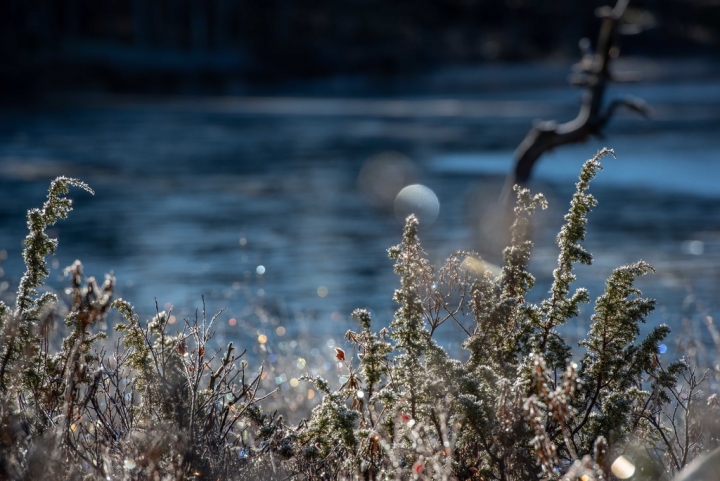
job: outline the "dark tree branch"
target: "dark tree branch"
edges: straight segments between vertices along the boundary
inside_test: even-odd
[[[627,24],[622,20],[629,0],[618,0],[614,8],[606,7],[597,10],[597,15],[603,19],[596,46],[595,52],[591,51],[587,38],[580,42],[580,48],[584,55],[580,62],[573,67],[575,71],[569,78],[570,84],[585,87],[585,91],[579,113],[576,118],[568,122],[560,124],[554,121],[538,121],[528,133],[515,152],[515,164],[512,172],[508,175],[501,199],[506,203],[510,200],[512,188],[516,183],[525,184],[530,178],[534,165],[543,154],[559,146],[587,141],[591,136],[602,137],[603,129],[618,108],[624,107],[646,116],[648,112],[645,103],[639,99],[630,98],[615,100],[603,109],[603,99],[607,85],[611,81],[636,81],[636,76],[623,78],[619,75],[612,75],[609,69],[610,61],[617,56],[618,50],[616,44],[618,34],[623,33]]]

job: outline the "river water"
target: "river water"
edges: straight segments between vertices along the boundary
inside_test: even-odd
[[[430,258],[436,262],[456,250],[476,250],[492,263],[499,263],[500,247],[488,236],[489,210],[497,198],[515,148],[535,118],[570,120],[576,112],[580,93],[565,86],[566,66],[521,65],[488,69],[450,69],[396,82],[344,79],[297,84],[226,97],[179,97],[57,96],[37,106],[0,110],[0,250],[6,251],[0,286],[7,298],[22,274],[21,242],[25,234],[25,210],[42,204],[49,180],[58,174],[79,177],[96,189],[95,197],[73,190],[75,211],[51,231],[60,241],[50,285],[62,289],[62,268],[81,258],[88,275],[116,274],[119,295],[130,300],[144,317],[171,306],[179,322],[206,302],[209,313],[227,308],[217,321],[218,345],[232,339],[272,362],[283,353],[298,359],[298,370],[312,359],[326,364],[352,324],[348,314],[357,307],[371,308],[379,325],[387,325],[395,308],[391,296],[398,283],[385,249],[399,242],[402,227],[391,207],[400,184],[420,183],[433,191],[440,203],[436,222],[421,226],[421,239]],[[535,248],[530,268],[539,280],[531,296],[537,302],[547,293],[558,251],[554,242],[582,163],[603,146],[614,148],[618,159],[608,159],[591,189],[600,202],[590,217],[586,247],[595,255],[595,266],[578,268],[577,286],[587,287],[595,298],[613,267],[644,258],[658,270],[638,283],[646,295],[658,299],[658,309],[649,317],[649,326],[666,321],[674,331],[667,343],[675,347],[690,329],[699,339],[710,339],[702,323],[716,311],[720,280],[720,66],[699,60],[682,62],[637,62],[647,79],[637,84],[613,87],[609,96],[632,95],[644,98],[652,108],[651,121],[622,113],[609,125],[606,139],[558,149],[541,160],[530,188],[547,194],[551,208],[536,217]],[[590,307],[565,332],[576,339],[588,330]],[[458,353],[459,333],[449,329],[441,335],[450,350]],[[389,173],[378,166],[390,164],[398,168]]]

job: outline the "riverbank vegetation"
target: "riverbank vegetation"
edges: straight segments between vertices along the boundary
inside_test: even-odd
[[[539,305],[524,299],[535,280],[527,269],[532,247],[529,234],[533,210],[546,207],[544,197],[517,187],[511,238],[499,276],[485,269],[475,253],[457,251],[439,268],[427,261],[418,236],[418,220],[408,217],[400,244],[388,250],[401,284],[393,296],[399,306],[389,328],[375,330],[369,311],[358,309],[351,315],[356,322],[345,335],[350,349],[336,348],[336,359],[342,375],[340,386],[314,375],[301,378],[322,398],[306,419],[296,424],[267,409],[266,396],[260,389],[264,369],[243,359],[246,347],[229,343],[219,352],[209,345],[217,315],[209,317],[203,310],[183,323],[169,324],[171,313],[160,311],[150,320],[139,319],[128,300],[114,299],[115,278],[109,274],[102,283],[84,275],[80,261],[65,269],[71,283],[66,300],[41,289],[49,272],[45,259],[58,247],[45,230],[70,213],[69,187],[90,188],[78,180],[61,177],[52,182],[43,208],[29,210],[24,252],[26,272],[19,284],[15,306],[0,305],[0,479],[297,479],[316,480],[359,479],[521,480],[532,479],[669,479],[693,459],[716,445],[717,402],[701,390],[706,375],[684,359],[667,361],[660,351],[670,328],[659,324],[640,337],[640,326],[655,306],[632,283],[654,269],[643,261],[616,268],[596,301],[587,336],[574,351],[561,334],[563,323],[578,315],[580,305],[591,302],[587,290],[573,288],[575,264],[592,264],[592,255],[582,247],[590,211],[597,203],[587,189],[609,150],[603,150],[585,164],[558,239],[559,256],[550,293]],[[441,326],[464,330],[466,359],[453,359],[434,338]],[[117,334],[108,339],[96,326],[110,315]]]

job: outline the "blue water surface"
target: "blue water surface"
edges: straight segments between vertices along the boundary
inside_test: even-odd
[[[400,241],[402,225],[394,215],[392,199],[374,197],[358,179],[374,159],[395,159],[401,167],[403,183],[427,185],[439,198],[439,218],[431,225],[421,226],[421,240],[434,263],[456,250],[476,250],[491,263],[500,263],[500,245],[492,236],[492,210],[518,144],[535,118],[569,120],[576,114],[580,93],[564,85],[567,66],[525,65],[491,69],[448,69],[411,79],[375,84],[319,81],[289,86],[283,91],[253,93],[245,97],[198,97],[56,96],[36,106],[0,110],[0,249],[6,252],[0,284],[4,297],[10,297],[22,273],[21,243],[25,233],[25,210],[42,204],[49,180],[58,174],[79,177],[96,189],[95,197],[73,190],[74,212],[50,231],[61,240],[49,284],[59,290],[65,285],[62,268],[81,258],[87,274],[101,278],[108,271],[116,275],[119,295],[131,301],[144,318],[171,306],[179,322],[202,306],[203,295],[209,312],[227,309],[217,320],[218,344],[233,339],[258,353],[257,336],[271,335],[274,343],[300,339],[309,351],[327,354],[354,327],[348,316],[357,306],[371,308],[379,325],[388,325],[395,307],[390,297],[398,284],[385,250]],[[648,325],[666,322],[675,330],[669,345],[690,329],[703,338],[702,328],[689,328],[716,312],[720,273],[720,78],[717,66],[699,60],[685,63],[637,61],[647,79],[640,83],[612,88],[611,96],[632,95],[646,98],[653,110],[651,121],[621,113],[607,129],[606,139],[560,148],[542,158],[530,188],[546,193],[552,207],[536,217],[534,250],[531,266],[539,281],[530,298],[537,302],[547,293],[558,252],[554,242],[582,163],[603,146],[614,148],[618,159],[607,159],[592,189],[600,203],[590,217],[586,246],[595,256],[595,266],[578,268],[578,286],[588,287],[593,297],[601,294],[604,282],[614,266],[643,259],[656,266],[657,273],[638,283],[659,304]],[[589,329],[589,306],[566,331],[577,338]],[[460,333],[449,326],[440,334],[449,349],[459,351]],[[384,173],[368,177],[382,185]]]

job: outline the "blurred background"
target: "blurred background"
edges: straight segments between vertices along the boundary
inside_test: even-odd
[[[178,324],[206,302],[209,314],[225,308],[216,323],[218,347],[233,339],[270,368],[268,382],[299,403],[312,397],[296,379],[305,370],[332,378],[334,350],[348,329],[359,329],[348,317],[355,307],[370,308],[379,327],[390,323],[395,306],[390,297],[398,284],[385,250],[400,241],[403,215],[415,211],[421,216],[421,239],[432,262],[439,262],[455,250],[474,250],[492,266],[500,264],[503,234],[499,231],[495,206],[515,149],[537,118],[567,121],[576,116],[583,91],[569,86],[566,78],[580,57],[579,39],[596,40],[601,21],[593,14],[603,1],[478,0],[422,1],[339,0],[327,1],[133,0],[3,0],[0,13],[0,296],[11,298],[23,271],[21,252],[26,210],[43,202],[49,181],[57,175],[77,176],[95,188],[95,197],[73,191],[75,211],[51,231],[61,242],[52,264],[51,288],[63,290],[62,268],[81,258],[88,275],[116,274],[119,292],[145,317],[171,308]],[[539,280],[530,298],[537,302],[546,295],[558,254],[554,242],[582,163],[604,145],[615,149],[618,160],[608,159],[592,189],[600,203],[590,217],[587,247],[595,256],[595,267],[578,269],[578,282],[597,297],[613,267],[644,258],[659,270],[639,283],[646,295],[659,300],[648,324],[667,323],[674,329],[667,349],[706,356],[720,279],[720,2],[713,0],[632,1],[613,71],[631,73],[638,82],[611,84],[606,100],[630,95],[644,99],[651,109],[650,120],[622,112],[611,121],[604,139],[559,148],[541,159],[529,188],[547,195],[551,209],[537,215],[531,270]],[[461,331],[447,324],[440,335],[448,350],[460,356]],[[565,332],[576,340],[588,332],[590,305]]]
[[[295,79],[333,75],[409,75],[440,65],[575,58],[579,38],[596,35],[598,26],[594,11],[603,1],[479,0],[398,0],[390,2],[379,0],[279,0],[257,1],[214,0],[5,0],[0,8],[0,32],[3,90],[13,89],[36,92],[48,89],[79,89],[143,92],[205,92],[238,93],[259,81],[284,82]],[[720,13],[715,0],[649,0],[632,2],[628,17],[648,32],[624,42],[627,55],[681,56],[716,53],[720,31]]]

